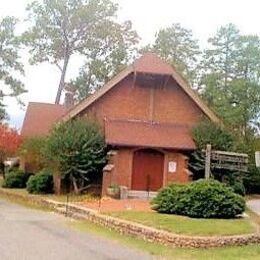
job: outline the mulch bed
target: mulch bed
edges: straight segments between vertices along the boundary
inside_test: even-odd
[[[139,211],[151,212],[152,211],[149,200],[141,199],[133,199],[119,200],[106,197],[100,200],[77,203],[84,207],[100,211],[101,212],[111,212],[128,210]]]

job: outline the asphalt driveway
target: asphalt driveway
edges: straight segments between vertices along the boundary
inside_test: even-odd
[[[152,257],[142,252],[128,248],[115,242],[101,238],[92,234],[80,232],[69,228],[64,224],[66,220],[65,217],[49,212],[44,212],[26,208],[8,202],[0,199],[0,259],[3,260],[36,260],[41,259],[56,260],[71,259],[75,260],[121,259],[143,259],[152,259]]]
[[[260,215],[260,199],[251,199],[253,200],[249,200],[247,203],[247,206],[253,211],[259,215]]]

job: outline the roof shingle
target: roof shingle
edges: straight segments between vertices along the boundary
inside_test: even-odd
[[[160,148],[175,149],[186,150],[192,150],[197,149],[190,133],[191,127],[187,125],[172,124],[168,124],[152,122],[145,121],[123,120],[111,120],[107,119],[105,122],[105,133],[106,143],[112,145],[135,146],[149,147]]]
[[[29,137],[42,136],[47,135],[56,122],[65,114],[66,110],[64,106],[62,105],[43,103],[34,102],[30,102],[28,105],[21,132],[22,137]]]
[[[153,53],[146,53],[146,54],[142,56],[134,62],[133,66],[134,70],[134,71],[144,73],[158,74],[167,75],[172,75],[175,70],[174,68],[165,62],[161,59],[155,54]]]

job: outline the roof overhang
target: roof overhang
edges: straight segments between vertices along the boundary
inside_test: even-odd
[[[196,146],[192,138],[190,133],[192,126],[187,125],[173,124],[168,124],[156,122],[135,120],[117,120],[105,119],[105,133],[106,143],[110,145],[117,146],[140,147],[148,147],[168,149],[181,150],[195,150]]]

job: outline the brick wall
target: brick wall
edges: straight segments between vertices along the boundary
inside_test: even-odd
[[[193,100],[191,100],[188,96],[173,80],[169,80],[168,84],[164,87],[155,88],[153,100],[153,114],[151,119],[151,99],[151,88],[147,87],[143,87],[138,84],[138,82],[134,82],[133,76],[129,76],[112,89],[101,98],[95,102],[82,113],[82,116],[94,117],[103,125],[104,118],[119,119],[154,120],[153,121],[168,123],[195,124],[205,115],[198,107]]]
[[[117,119],[121,119],[142,120],[146,121],[150,120],[158,122],[194,125],[205,116],[199,108],[172,78],[165,86],[159,86],[155,88],[140,86],[139,82],[135,82],[132,74],[119,83],[112,89],[81,113],[82,117],[93,117],[104,127],[104,118]],[[105,171],[103,178],[103,194],[105,194],[107,187],[112,184],[117,184],[131,188],[132,176],[133,152],[132,148],[127,149],[121,147],[113,157],[109,163],[115,166],[109,171]],[[187,169],[187,158],[179,151],[164,151],[165,155],[164,171],[163,176],[165,185],[172,182],[178,182],[182,183],[190,181]],[[177,168],[175,173],[168,173],[168,161],[176,161]]]
[[[189,175],[188,174],[187,167],[188,169],[188,158],[184,155],[180,153],[178,153],[170,152],[168,155],[168,160],[167,158],[168,164],[170,161],[175,162],[176,162],[177,167],[176,168],[176,172],[169,172],[167,168],[167,173],[166,177],[167,181],[167,184],[172,183],[185,183],[190,181],[191,179]]]
[[[127,149],[128,148],[124,148],[116,151],[110,158],[108,163],[114,166],[112,170],[108,171],[104,171],[103,177],[102,194],[106,196],[106,190],[110,185],[117,184],[121,186],[126,186],[131,191],[132,179],[132,174],[133,156],[135,149],[131,148]],[[188,174],[187,168],[188,158],[184,155],[180,153],[169,151],[159,150],[164,152],[164,164],[163,179],[164,177],[163,186],[174,182],[177,183],[186,183],[192,180]],[[177,166],[176,168],[176,172],[173,173],[168,171],[168,163],[171,161],[175,161]]]

